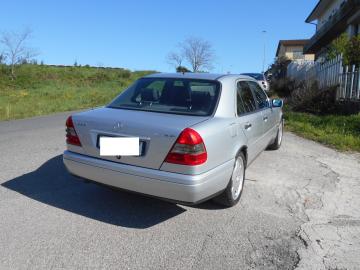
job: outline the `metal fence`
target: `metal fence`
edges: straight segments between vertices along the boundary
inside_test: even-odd
[[[348,66],[345,67],[340,74],[339,78],[339,98],[344,99],[356,100],[360,101],[360,69],[358,68],[356,69],[355,65],[350,67]]]
[[[287,69],[287,76],[296,81],[317,81],[320,89],[336,86],[338,87],[337,97],[338,99],[355,100],[360,101],[360,68],[355,66],[343,66],[342,57],[339,56],[334,59],[321,63],[310,61],[294,61],[290,63]]]
[[[287,76],[298,81],[304,81],[310,79],[311,79],[317,75],[313,72],[316,70],[314,61],[304,60],[294,60],[288,65],[287,70]]]

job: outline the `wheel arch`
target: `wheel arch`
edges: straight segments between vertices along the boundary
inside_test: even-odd
[[[237,152],[236,157],[241,153],[244,155],[245,159],[245,167],[247,167],[248,154],[247,153],[247,147],[248,146],[245,145],[241,146],[239,150]]]

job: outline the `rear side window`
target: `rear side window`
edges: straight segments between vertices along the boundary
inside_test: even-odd
[[[237,111],[238,115],[239,115],[256,111],[256,106],[254,98],[251,90],[248,84],[244,81],[240,81],[237,85]]]
[[[212,114],[216,106],[220,90],[220,83],[216,81],[189,79],[163,78],[142,78],[111,102],[108,107],[115,108],[167,113],[183,114],[203,116],[207,116]]]
[[[254,94],[255,100],[256,103],[259,109],[261,109],[269,107],[268,99],[267,96],[261,88],[256,82],[248,81],[250,82],[247,82],[249,85]]]

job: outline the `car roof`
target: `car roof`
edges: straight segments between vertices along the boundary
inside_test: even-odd
[[[249,77],[247,76],[236,74],[226,74],[206,73],[196,73],[187,72],[183,73],[159,73],[151,74],[144,77],[147,78],[173,78],[192,79],[213,80],[217,80],[230,77],[239,78],[249,79]]]
[[[262,73],[251,72],[249,73],[241,73],[241,75],[246,75],[250,74],[257,75],[265,75]]]

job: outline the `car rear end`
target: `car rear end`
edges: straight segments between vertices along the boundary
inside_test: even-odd
[[[67,129],[67,149],[64,153],[63,158],[66,167],[71,174],[97,182],[127,190],[187,203],[197,203],[212,196],[226,187],[226,180],[230,177],[232,169],[231,161],[215,165],[211,160],[211,156],[216,156],[211,140],[211,135],[204,129],[205,123],[212,119],[220,96],[221,85],[218,81],[212,80],[184,79],[178,78],[155,78],[142,78],[106,107],[88,111],[70,116],[66,123]],[[140,151],[138,156],[101,156],[99,140],[103,137],[134,137],[139,138],[139,147]]]

